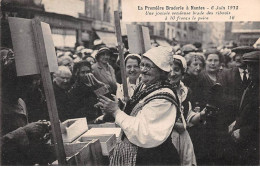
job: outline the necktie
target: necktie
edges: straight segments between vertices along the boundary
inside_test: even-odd
[[[242,80],[244,85],[247,86],[248,84],[248,80],[246,75],[247,73],[245,69],[243,72],[243,79]]]

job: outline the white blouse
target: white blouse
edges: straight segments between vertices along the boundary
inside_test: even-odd
[[[115,121],[122,129],[130,142],[140,147],[146,148],[150,148],[158,146],[164,142],[169,136],[173,128],[176,116],[176,106],[169,101],[164,99],[154,99],[149,102],[138,112],[136,117],[130,116],[118,109],[115,114]],[[174,96],[175,96],[171,90],[167,88],[163,88],[155,91],[151,93],[138,103],[144,103],[145,99],[151,96],[160,92],[167,92]]]

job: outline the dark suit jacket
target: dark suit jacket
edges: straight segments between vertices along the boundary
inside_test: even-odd
[[[234,130],[239,129],[240,129],[241,142],[242,142],[246,143],[246,147],[250,146],[251,143],[258,147],[259,142],[256,140],[259,140],[259,125],[258,127],[259,119],[259,86],[257,85],[250,84],[246,90],[245,91],[244,96],[241,101],[239,110],[238,115],[236,119],[236,125],[234,126]]]
[[[245,92],[243,99],[242,99],[237,119],[236,118],[236,123],[234,127],[234,130],[240,129],[240,138],[237,143],[236,141],[234,144],[236,149],[239,156],[239,160],[242,164],[243,165],[259,165],[259,84],[255,84],[257,85],[249,85]]]
[[[223,87],[223,99],[222,97],[223,105],[222,110],[224,111],[225,117],[221,120],[225,120],[224,124],[225,123],[227,125],[231,124],[235,119],[238,112],[240,102],[243,92],[246,87],[246,86],[243,85],[238,68],[236,67],[230,69],[222,71],[220,74],[217,82],[221,84]]]

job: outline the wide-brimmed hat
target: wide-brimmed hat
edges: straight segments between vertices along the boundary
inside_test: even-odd
[[[149,59],[158,67],[162,70],[166,72],[170,72],[171,68],[170,63],[172,60],[173,52],[171,47],[167,47],[159,46],[160,47],[155,47],[148,50],[147,52],[143,54],[143,56],[148,58]]]
[[[173,59],[175,60],[175,59],[180,61],[184,70],[185,73],[187,69],[187,63],[184,57],[183,57],[179,55],[173,55]]]

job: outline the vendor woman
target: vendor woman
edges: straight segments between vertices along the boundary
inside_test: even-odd
[[[122,129],[123,133],[120,140],[115,147],[113,154],[110,158],[110,165],[179,165],[180,163],[178,154],[171,140],[171,133],[176,120],[178,103],[176,96],[171,87],[166,81],[168,74],[170,71],[170,61],[172,58],[172,53],[170,48],[162,47],[156,47],[149,50],[144,54],[140,64],[141,76],[142,79],[140,84],[135,91],[133,96],[128,102],[124,111],[120,110],[118,106],[118,102],[115,96],[113,101],[105,97],[101,97],[98,104],[105,111],[103,112],[111,114],[115,117],[115,121]]]

